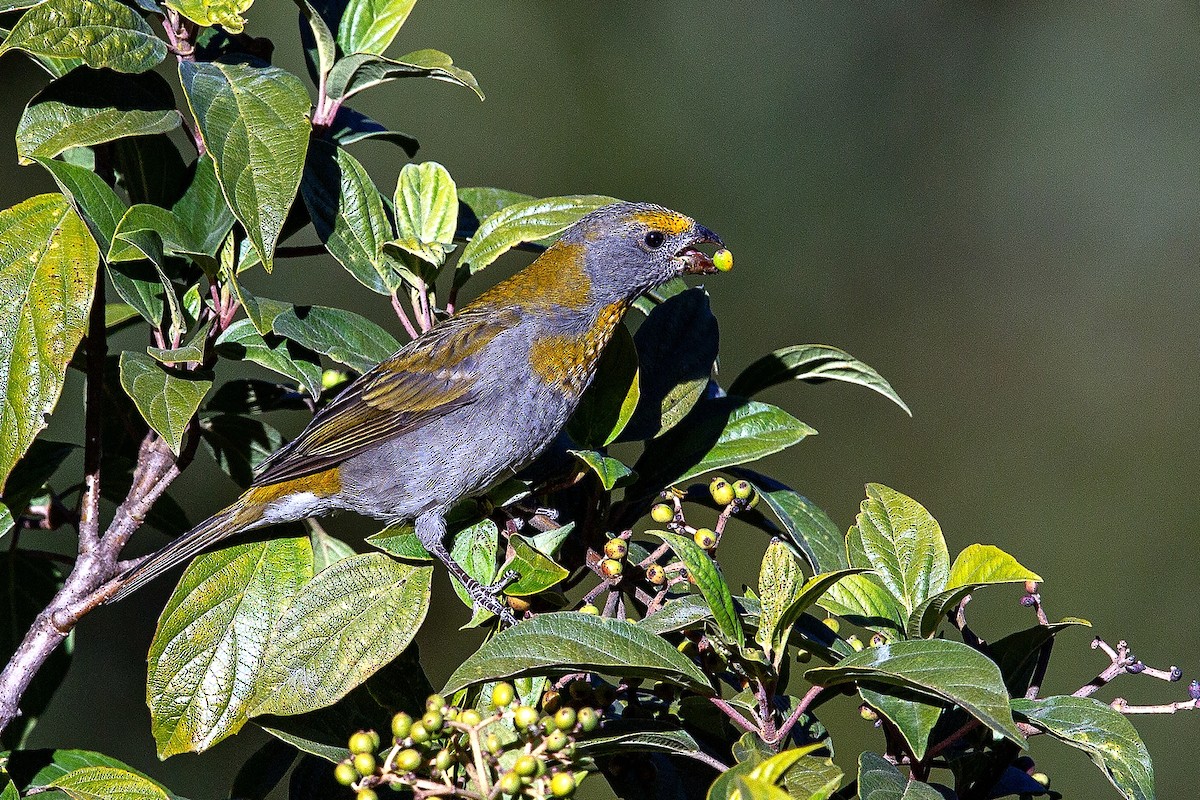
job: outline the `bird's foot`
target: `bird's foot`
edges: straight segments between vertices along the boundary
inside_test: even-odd
[[[481,608],[496,615],[505,627],[515,625],[517,621],[512,610],[504,600],[504,589],[520,576],[516,571],[508,571],[493,583],[486,585],[473,580],[474,586],[463,583],[476,608]]]

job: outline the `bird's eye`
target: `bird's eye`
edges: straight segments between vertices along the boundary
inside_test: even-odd
[[[650,231],[645,235],[644,240],[646,246],[652,249],[656,249],[664,244],[664,235],[658,231]]]

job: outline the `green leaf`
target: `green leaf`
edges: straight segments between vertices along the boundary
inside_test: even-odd
[[[101,252],[105,253],[109,251],[117,224],[126,211],[126,207],[112,188],[91,170],[84,167],[52,159],[36,158],[35,161],[49,171],[62,192],[71,203],[84,222]]]
[[[890,399],[911,416],[911,411],[882,376],[872,368],[839,348],[825,345],[807,344],[788,347],[777,350],[759,359],[744,369],[729,388],[729,393],[749,397],[766,388],[791,380],[798,380],[815,383],[833,380],[862,385]]]
[[[238,414],[218,414],[201,421],[201,439],[220,468],[242,488],[248,487],[253,479],[255,470],[264,460],[284,443],[282,435],[275,429],[261,420]]]
[[[482,100],[484,95],[472,73],[455,66],[450,56],[436,50],[421,50],[407,55],[397,60],[366,52],[357,52],[338,60],[330,72],[326,87],[329,98],[344,100],[364,90],[400,78],[427,77],[448,82],[471,89]]]
[[[516,570],[519,574],[518,579],[505,588],[505,594],[513,596],[525,596],[537,594],[550,588],[557,584],[568,576],[568,571],[538,549],[525,537],[513,533],[509,538],[509,544],[513,551],[513,555],[496,573],[501,576],[510,570]]]
[[[585,391],[567,426],[568,435],[576,442],[585,447],[596,449],[606,446],[616,440],[631,419],[640,399],[639,364],[634,340],[624,325],[619,325],[600,358],[595,378]]]
[[[730,796],[730,800],[790,800],[787,792],[765,781],[759,780],[743,775],[739,775],[733,778],[734,789]]]
[[[17,463],[9,475],[3,493],[3,500],[8,507],[19,514],[24,513],[33,498],[44,493],[46,485],[64,461],[69,456],[79,447],[75,444],[53,441],[42,438],[34,441],[26,453]]]
[[[272,335],[268,340],[257,332],[251,320],[243,319],[235,322],[217,339],[216,350],[222,357],[251,361],[296,381],[306,388],[311,396],[316,397],[320,395],[322,372],[317,354],[287,339]]]
[[[807,561],[814,572],[828,572],[849,567],[845,546],[845,537],[825,512],[811,501],[778,481],[744,468],[732,470],[737,476],[750,481],[761,499],[779,521],[789,541]]]
[[[702,672],[667,641],[644,630],[634,623],[573,612],[555,612],[542,614],[503,631],[487,642],[456,669],[443,689],[445,695],[475,683],[531,675],[559,675],[581,671],[593,671],[608,675],[657,679],[709,694],[712,690]]]
[[[84,335],[95,285],[99,253],[82,220],[61,194],[42,194],[0,212],[0,343],[0,396],[7,398],[0,408],[0,491],[12,468],[46,424],[45,417],[56,407],[68,363]]]
[[[112,167],[117,180],[116,187],[126,193],[130,203],[143,203],[169,208],[178,201],[186,188],[190,172],[178,148],[168,133],[116,139],[111,145]]]
[[[314,572],[318,574],[331,565],[356,554],[355,550],[349,545],[326,532],[322,526],[314,519],[310,519],[305,522],[310,532],[310,542],[312,547],[314,560]]]
[[[305,347],[322,354],[359,372],[366,372],[401,348],[395,338],[374,323],[353,312],[322,306],[294,306],[276,316],[272,324],[275,332]]]
[[[1049,625],[1037,625],[1008,635],[990,644],[989,653],[1000,669],[1011,696],[1017,697],[1025,694],[1029,686],[1040,649],[1060,632],[1071,627],[1091,627],[1090,622],[1082,619],[1069,617]]]
[[[219,25],[232,34],[242,33],[246,21],[241,15],[250,8],[255,0],[164,0],[164,5],[175,10],[188,19],[203,27]]]
[[[280,617],[298,591],[313,575],[313,560],[308,538],[275,538],[228,547],[196,557],[188,567],[162,613],[148,658],[147,702],[151,710],[153,730],[160,758],[183,752],[201,752],[238,731],[248,719],[252,701],[252,683],[262,666],[264,651]]]
[[[382,54],[390,45],[415,5],[416,0],[347,0],[337,34],[337,40],[344,52]]]
[[[419,143],[415,138],[405,133],[388,129],[380,123],[355,110],[343,105],[337,111],[329,128],[329,135],[332,140],[343,147],[368,139],[376,139],[398,146],[410,157],[414,156],[419,148]]]
[[[64,573],[54,562],[10,549],[11,542],[7,542],[0,554],[0,596],[4,597],[4,612],[0,619],[0,652],[14,654],[38,616],[51,602],[62,586]],[[69,638],[64,646],[55,649],[34,676],[21,701],[21,714],[0,734],[0,747],[6,750],[20,747],[48,705],[70,666],[73,640]]]
[[[447,253],[452,249],[458,214],[458,202],[456,185],[446,168],[434,161],[420,164],[407,164],[400,171],[394,196],[394,207],[397,237],[389,243],[437,267],[444,263]]]
[[[519,243],[537,241],[559,234],[590,212],[615,202],[615,198],[587,195],[556,197],[511,204],[483,220],[478,230],[463,250],[455,277],[455,285],[462,285],[469,278],[493,262],[501,255]]]
[[[157,784],[139,775],[125,770],[101,766],[90,766],[74,770],[48,784],[48,788],[60,789],[73,800],[112,800],[116,798],[123,800],[169,800],[168,794]]]
[[[187,320],[176,293],[176,287],[168,276],[167,252],[178,252],[186,247],[187,234],[181,222],[168,210],[146,204],[138,204],[129,208],[118,223],[113,235],[113,242],[105,259],[111,264],[149,259],[162,286],[162,296],[169,311],[170,321],[168,336],[172,338],[183,334]]]
[[[622,440],[654,438],[661,435],[682,421],[702,397],[714,372],[719,346],[719,332],[716,319],[711,310],[708,293],[702,288],[698,287],[674,295],[653,309],[633,337],[641,370],[640,398]]]
[[[1041,577],[1025,568],[1012,556],[995,546],[978,544],[973,544],[961,551],[951,568],[946,590],[930,597],[913,610],[906,625],[909,638],[927,638],[935,633],[942,619],[955,608],[967,596],[983,586],[1006,583],[1023,583],[1028,580],[1041,582]]]
[[[912,640],[880,645],[847,656],[837,666],[811,669],[805,673],[806,679],[815,684],[831,686],[849,682],[876,682],[906,687],[917,692],[936,695],[960,706],[993,730],[1019,744],[1024,744],[1024,738],[1012,720],[1007,694],[998,666],[984,655],[962,643],[946,640]]]
[[[170,446],[173,452],[178,454],[188,425],[212,384],[212,380],[205,380],[168,370],[147,355],[125,350],[120,358],[120,378],[122,387],[133,400],[144,419]]]
[[[651,530],[646,533],[664,540],[682,561],[711,609],[717,627],[726,638],[740,649],[745,648],[745,636],[740,617],[736,611],[730,591],[717,565],[709,555],[690,538],[675,533]]]
[[[875,574],[861,574],[849,576],[831,587],[817,604],[831,613],[845,618],[853,624],[898,638],[904,633],[906,614],[898,601]]]
[[[414,638],[428,611],[432,568],[406,565],[378,552],[345,558],[324,570],[301,591],[279,621],[255,683],[256,704],[252,714],[297,714],[326,706],[338,700],[400,654]]]
[[[754,638],[770,659],[778,648],[778,643],[787,635],[779,628],[784,610],[799,592],[803,577],[798,561],[786,544],[776,538],[769,543],[761,562],[757,583],[761,609],[759,627]]]
[[[460,208],[460,229],[466,225],[470,228],[466,233],[467,236],[473,235],[480,221],[513,204],[537,200],[533,196],[509,190],[491,187],[459,187],[458,192],[460,201],[474,217],[474,221],[461,219],[463,214]]]
[[[485,586],[491,583],[495,579],[499,548],[499,532],[496,524],[488,518],[455,533],[451,547],[451,555],[455,562],[464,568],[470,576]],[[451,583],[460,600],[470,609],[475,609],[475,604],[464,586],[452,575]]]
[[[904,608],[906,616],[932,595],[942,591],[946,586],[949,574],[949,559],[945,541],[937,521],[916,501],[881,484],[867,484],[867,493],[854,527],[848,532],[847,545],[852,566],[874,568],[882,583]]]
[[[18,123],[16,140],[19,164],[32,164],[35,157],[52,158],[70,147],[89,146],[128,136],[136,136],[170,131],[181,123],[170,88],[164,79],[152,72],[136,75],[124,75],[107,70],[97,71],[80,68],[53,82],[30,101]]]
[[[45,788],[51,783],[77,770],[90,767],[100,767],[109,768],[136,775],[162,788],[158,783],[139,771],[116,759],[98,752],[73,749],[58,749],[54,750],[22,750],[8,754],[7,770],[19,783],[25,783],[28,790]]]
[[[862,700],[894,724],[904,738],[913,754],[919,760],[924,760],[930,736],[944,708],[927,695],[901,688],[880,686],[875,688],[860,685],[858,689]]]
[[[160,63],[167,55],[167,44],[155,35],[149,26],[136,11],[114,0],[46,0],[21,16],[4,42],[0,44],[0,55],[11,49],[19,49],[40,58],[57,59],[77,59],[96,69],[107,68],[126,73],[145,72]]]
[[[270,272],[274,249],[300,183],[311,129],[307,117],[311,103],[300,79],[277,67],[222,63],[182,61],[179,66],[180,80],[200,133],[215,162],[216,175],[231,210],[245,228],[264,267]]]
[[[313,38],[310,45],[307,39],[303,39],[310,65],[316,68],[315,82],[319,84],[328,82],[320,80],[328,75],[336,59],[337,45],[333,34],[325,20],[314,6],[306,0],[296,0],[300,13],[306,21]]]
[[[598,476],[605,491],[611,491],[616,487],[629,482],[635,477],[633,471],[619,460],[594,450],[576,450],[572,449],[567,451],[588,467]]]
[[[234,217],[221,191],[212,157],[206,152],[199,157],[195,164],[191,181],[184,193],[171,207],[172,214],[180,223],[186,236],[180,247],[181,252],[214,258],[223,241],[233,225]]]
[[[385,296],[390,295],[402,284],[392,257],[382,252],[382,244],[393,237],[392,226],[385,212],[382,198],[364,167],[352,156],[340,147],[318,140],[310,148],[301,189],[301,193],[317,234],[333,256],[357,280],[369,289]]]
[[[195,329],[186,342],[182,343],[177,347],[169,348],[147,347],[146,352],[155,360],[167,366],[191,363],[199,363],[204,360],[208,337],[213,321],[209,320],[199,327]]]
[[[1093,698],[1058,696],[1039,700],[1016,699],[1012,701],[1012,708],[1030,723],[1065,743],[1088,754],[1122,796],[1131,800],[1151,800],[1155,797],[1153,767],[1149,753],[1135,728],[1120,712]]]
[[[792,626],[798,621],[802,613],[815,604],[829,589],[845,579],[853,577],[867,571],[861,568],[851,568],[816,575],[807,581],[779,614],[778,620],[771,632],[770,645],[770,652],[780,652]]]
[[[602,730],[580,739],[576,745],[576,752],[587,757],[618,755],[624,753],[657,752],[696,758],[704,756],[704,750],[690,733],[674,724],[652,720],[616,720],[606,721]]]
[[[898,768],[877,754],[870,752],[863,752],[859,758],[858,796],[862,800],[944,800],[945,796],[930,785],[916,780],[910,780],[901,774]]]
[[[688,419],[662,436],[650,442],[633,468],[639,473],[638,487],[653,493],[664,487],[679,484],[708,472],[754,461],[787,448],[816,432],[778,407],[741,398],[724,397],[705,400],[697,405]]]

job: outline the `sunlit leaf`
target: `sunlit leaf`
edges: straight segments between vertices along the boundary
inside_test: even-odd
[[[146,21],[133,9],[114,0],[46,0],[21,16],[6,39],[0,45],[0,56],[8,49],[19,49],[41,58],[79,60],[96,69],[107,68],[126,73],[139,73],[151,69],[167,56],[167,43],[156,36]]]
[[[951,568],[946,590],[931,596],[914,609],[908,620],[907,629],[909,638],[926,638],[933,635],[942,619],[958,605],[966,596],[987,585],[1032,581],[1041,582],[1041,577],[1022,566],[1014,557],[994,546],[978,544],[973,544],[961,551]]]
[[[359,372],[366,372],[397,351],[400,345],[391,335],[369,320],[351,311],[323,306],[294,306],[274,317],[272,324],[275,332],[305,347],[322,354]]]
[[[122,386],[134,402],[143,418],[169,445],[174,453],[178,453],[186,430],[205,395],[212,385],[212,381],[188,374],[168,370],[147,355],[126,350],[121,356],[120,371]]]
[[[392,59],[368,52],[357,52],[338,60],[331,70],[326,86],[330,98],[344,100],[364,90],[399,78],[416,77],[427,77],[448,82],[471,89],[483,100],[484,95],[472,73],[454,65],[451,57],[437,50],[421,50],[403,56],[399,59]]]
[[[708,604],[718,628],[725,637],[740,649],[745,648],[745,637],[740,617],[736,611],[730,591],[718,567],[711,557],[690,538],[675,533],[660,531],[646,531],[650,535],[661,538],[682,561]]]
[[[230,33],[237,34],[243,31],[246,21],[242,16],[251,6],[255,0],[164,0],[164,5],[177,11],[183,16],[201,26],[208,27],[219,25]]]
[[[744,369],[729,387],[729,394],[751,396],[766,388],[791,380],[819,383],[830,380],[841,381],[865,386],[890,399],[911,416],[911,411],[882,376],[872,368],[839,348],[825,345],[807,344],[779,349],[759,359]]]
[[[406,20],[417,0],[349,0],[345,3],[337,35],[337,41],[345,52],[382,54],[389,46]]]

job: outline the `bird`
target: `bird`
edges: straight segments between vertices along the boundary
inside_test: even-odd
[[[175,566],[234,535],[257,528],[348,510],[393,524],[410,521],[420,542],[466,589],[474,604],[512,625],[516,620],[501,595],[505,578],[487,587],[472,577],[452,557],[446,545],[447,513],[461,500],[480,493],[528,465],[559,436],[596,373],[601,354],[634,301],[644,293],[682,275],[712,273],[718,268],[700,245],[716,245],[727,256],[721,237],[686,215],[649,203],[617,202],[585,214],[523,270],[497,284],[357,378],[318,412],[298,435],[264,460],[249,487],[233,502],[119,576],[107,602],[118,601]]]

